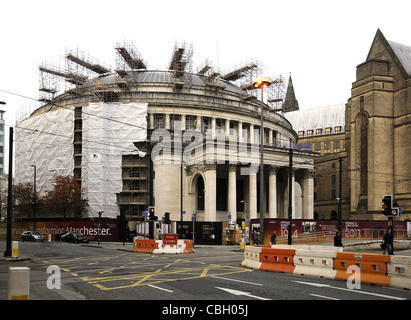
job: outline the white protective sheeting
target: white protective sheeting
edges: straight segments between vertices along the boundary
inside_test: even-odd
[[[33,182],[34,168],[30,165],[36,165],[36,182],[37,191],[42,195],[48,190],[52,189],[52,185],[56,177],[60,175],[72,175],[74,163],[73,152],[73,143],[74,109],[70,109],[60,108],[25,119],[16,126],[15,139],[15,181],[24,183]]]
[[[119,207],[116,203],[116,194],[121,192],[122,188],[122,155],[139,154],[138,150],[132,142],[145,141],[147,137],[147,113],[148,103],[142,103],[116,104],[98,103],[91,103],[87,107],[83,107],[82,156],[82,186],[86,194],[89,201],[89,206],[88,215],[92,217],[97,217],[99,211],[103,211],[103,217],[115,218],[120,214]]]

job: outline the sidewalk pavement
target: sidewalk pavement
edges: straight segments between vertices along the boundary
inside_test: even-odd
[[[379,248],[380,240],[365,240],[363,241],[353,240],[343,241],[344,251],[349,252],[360,252],[367,253],[382,254],[382,249]],[[133,252],[134,246],[133,242],[101,242],[93,241],[87,244],[82,244],[80,245],[85,246],[130,252]],[[403,241],[394,242],[394,254],[396,255],[411,256],[411,240],[401,240]],[[239,245],[195,245],[195,249],[207,248],[235,250],[241,251]],[[30,260],[31,256],[19,254],[19,258],[5,257],[0,254],[0,261],[7,261],[12,262]],[[333,246],[333,242],[329,242],[325,243],[317,243],[312,245],[327,246]]]
[[[344,251],[349,252],[353,251],[367,253],[382,254],[382,250],[379,246],[381,242],[380,240],[365,240],[361,241],[357,240],[349,240],[343,242],[344,247]],[[100,245],[96,242],[91,242],[88,244],[82,244],[86,246],[91,246],[99,248],[113,249],[132,252],[134,248],[133,243],[129,242],[110,242],[101,242]],[[399,241],[394,241],[394,254],[399,255],[411,256],[411,240],[403,240]],[[234,250],[239,249],[239,245],[233,245],[229,246],[223,245],[195,245],[195,249],[212,247],[213,248],[224,248]],[[326,243],[318,243],[313,245],[329,246],[335,245],[331,242]]]

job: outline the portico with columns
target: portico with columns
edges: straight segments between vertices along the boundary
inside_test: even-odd
[[[260,180],[259,171],[250,172],[241,169],[249,168],[240,163],[232,164],[228,160],[217,163],[197,163],[184,166],[183,175],[183,206],[186,213],[183,220],[190,221],[194,212],[198,221],[230,221],[235,222],[239,219],[245,220],[256,219],[260,218]],[[264,195],[264,218],[288,218],[288,176],[289,172],[288,163],[288,149],[268,147],[264,151],[265,158]],[[292,185],[293,190],[292,195],[293,219],[313,219],[314,211],[314,186],[312,154],[294,150],[293,154],[294,162]],[[179,187],[175,186],[172,190],[176,193],[174,198],[178,198]],[[174,181],[178,182],[179,174],[177,169]],[[163,175],[172,173],[168,169],[163,171]],[[269,158],[278,158],[277,162]],[[169,201],[167,207],[173,202]]]
[[[173,161],[164,163],[158,159],[153,159],[155,175],[154,189],[156,212],[161,216],[162,212],[170,212],[172,221],[180,221],[181,198],[183,202],[183,221],[190,221],[195,213],[197,221],[229,221],[236,222],[240,219],[245,220],[260,218],[260,176],[259,172],[260,154],[260,126],[258,118],[246,117],[241,115],[221,112],[217,113],[212,112],[207,116],[185,114],[175,115],[164,114],[162,122],[157,110],[151,110],[148,127],[153,130],[162,128],[170,132],[171,146],[170,150],[184,150],[182,170],[180,163],[181,156],[172,154]],[[290,125],[277,115],[269,113],[265,119],[264,133],[264,218],[288,218],[288,197],[289,153],[290,141],[293,148],[293,162],[292,195],[293,219],[312,219],[314,214],[314,182],[313,175],[315,154],[311,151],[295,149],[297,137]],[[182,131],[184,142],[182,148],[177,146],[178,141],[173,139],[173,130],[177,128]],[[190,138],[189,132],[200,135],[194,140]],[[180,179],[183,185],[181,195]]]

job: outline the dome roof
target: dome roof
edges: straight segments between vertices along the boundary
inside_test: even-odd
[[[174,71],[164,70],[136,70],[134,71],[128,71],[126,77],[122,78],[118,75],[114,73],[102,75],[100,76],[86,81],[83,87],[93,86],[97,84],[104,85],[116,84],[119,79],[120,79],[129,83],[140,84],[150,83],[155,84],[171,84],[176,80],[173,76]],[[206,77],[201,75],[189,73],[185,73],[178,81],[184,82],[184,85],[188,85],[204,87],[207,85],[205,81]],[[214,80],[218,86],[223,86],[225,91],[233,92],[239,94],[245,95],[248,93],[235,85],[229,82],[219,78]]]

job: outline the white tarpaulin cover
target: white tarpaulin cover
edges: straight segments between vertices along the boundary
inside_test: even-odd
[[[116,194],[122,191],[122,155],[137,154],[143,156],[134,145],[133,142],[144,141],[147,137],[147,103],[112,104],[100,103],[93,103],[83,107],[82,120],[82,187],[89,202],[88,215],[92,217],[98,217],[98,211],[104,211],[103,217],[116,218],[119,213],[119,208],[116,202]],[[73,175],[74,163],[74,108],[60,108],[27,118],[16,127],[15,177],[16,182],[33,182],[34,169],[30,165],[37,165],[37,191],[42,195],[48,190],[52,189],[55,178],[59,175]]]
[[[51,190],[55,178],[60,175],[72,175],[74,163],[73,152],[73,143],[74,109],[70,109],[60,108],[25,119],[16,126],[15,141],[15,181],[24,183],[33,182],[34,168],[30,166],[35,164],[36,168],[37,191],[43,195],[46,190]]]
[[[102,103],[91,103],[88,107],[83,107],[82,156],[82,186],[86,194],[89,201],[89,216],[98,216],[98,211],[103,211],[103,217],[116,218],[119,213],[119,208],[117,204],[116,194],[121,192],[122,188],[122,171],[121,164],[123,155],[134,154],[139,154],[138,150],[132,142],[145,141],[147,137],[147,103],[112,104]]]

